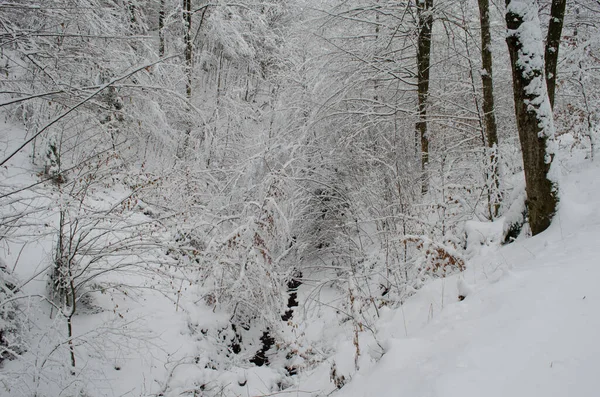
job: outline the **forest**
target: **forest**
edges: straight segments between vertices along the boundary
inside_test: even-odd
[[[276,395],[325,396],[340,392],[360,370],[377,364],[390,348],[383,340],[381,322],[435,286],[456,301],[463,301],[474,290],[466,275],[484,251],[512,246],[552,231],[560,208],[571,208],[561,199],[566,170],[595,162],[595,143],[600,134],[600,2],[591,0],[218,0],[0,0],[0,238],[0,396],[272,396]],[[437,318],[438,308],[419,308],[424,317]]]

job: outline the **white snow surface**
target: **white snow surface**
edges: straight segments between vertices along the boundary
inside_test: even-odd
[[[284,391],[277,388],[284,375],[280,369],[240,364],[217,374],[195,364],[210,348],[210,341],[190,332],[190,323],[202,328],[227,321],[218,313],[213,313],[191,296],[179,296],[176,290],[191,291],[196,287],[183,285],[157,291],[149,280],[129,279],[124,282],[146,286],[132,295],[97,293],[95,303],[101,311],[76,316],[75,331],[86,342],[78,345],[78,377],[87,396],[188,396],[202,384],[211,384],[224,396],[255,397],[267,395],[369,397],[414,397],[597,396],[600,389],[600,289],[597,285],[600,275],[600,165],[577,153],[561,160],[560,209],[550,229],[534,238],[522,239],[502,248],[498,247],[501,224],[470,223],[468,228],[473,234],[465,273],[429,282],[399,308],[380,307],[378,320],[359,334],[360,355],[355,366],[354,333],[348,322],[342,323],[331,306],[340,297],[324,282],[314,289],[306,282],[299,292],[299,300],[307,305],[297,309],[290,332],[297,335],[298,350],[315,358],[315,367],[298,374]],[[63,396],[73,379],[59,371],[43,373],[48,379],[33,381],[43,368],[41,361],[57,343],[64,342],[64,325],[52,326],[47,307],[42,305],[27,312],[46,333],[33,333],[32,349],[21,358],[0,367],[0,396]],[[52,254],[53,237],[42,237],[20,252],[16,242],[0,253],[11,268],[17,259],[16,273],[23,281],[47,267]],[[16,157],[2,175],[6,184],[18,179],[20,185],[36,182],[35,171],[29,168],[25,152]],[[45,294],[44,273],[25,286],[30,294]],[[345,376],[346,383],[339,391],[329,377],[334,361],[338,374]],[[1,125],[0,138],[19,135],[13,126]],[[124,194],[117,190],[102,193],[107,201]],[[2,389],[3,382],[17,379],[20,384]],[[12,145],[11,139],[5,139],[0,156]],[[41,224],[53,222],[50,210]],[[322,305],[308,298],[317,296]],[[459,303],[458,294],[467,296]]]
[[[597,396],[600,389],[600,340],[600,289],[597,284],[600,271],[600,166],[586,161],[564,162],[560,209],[550,229],[535,237],[519,241],[494,251],[488,250],[470,260],[466,273],[428,284],[404,304],[403,310],[387,310],[377,324],[379,339],[386,351],[380,360],[354,374],[351,382],[332,395],[347,397],[444,396],[476,397],[483,396]],[[457,301],[458,289],[466,287],[470,292],[463,302]]]

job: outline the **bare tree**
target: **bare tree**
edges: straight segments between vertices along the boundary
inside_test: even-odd
[[[427,134],[427,100],[429,92],[430,59],[431,55],[431,45],[433,21],[433,0],[417,0],[418,26],[417,61],[417,70],[418,110],[418,120],[416,124],[416,135],[417,147],[420,148],[422,175],[422,193],[426,193],[428,189],[427,167],[429,160],[429,138]]]
[[[498,154],[497,150],[498,142],[497,127],[495,113],[493,87],[493,66],[491,48],[491,39],[489,9],[489,0],[478,0],[481,30],[481,48],[482,70],[481,74],[483,94],[483,101],[482,106],[484,114],[486,141],[487,146],[489,150],[490,170],[488,176],[492,186],[489,188],[495,188],[496,192],[499,187]],[[491,198],[490,200],[490,216],[495,218],[498,214],[499,204],[491,205]]]
[[[165,25],[165,19],[166,13],[165,6],[165,0],[160,0],[159,6],[158,23],[159,45],[159,57],[163,57],[165,53],[165,31],[164,33]]]
[[[184,26],[185,32],[184,38],[185,44],[185,62],[187,75],[186,90],[186,94],[189,100],[192,94],[192,74],[193,48],[192,25],[192,19],[191,0],[183,0],[183,16],[185,27]]]
[[[533,235],[538,234],[548,228],[555,213],[558,200],[558,187],[556,181],[551,179],[550,171],[554,156],[554,123],[544,75],[544,59],[543,38],[540,26],[537,2],[533,0],[507,0],[506,22],[508,31],[506,39],[510,55],[513,78],[514,103],[518,131],[522,150],[526,187],[529,222]]]
[[[545,71],[548,94],[551,107],[554,107],[556,80],[557,69],[559,49],[566,5],[566,0],[552,0],[551,13],[549,23],[545,49]]]

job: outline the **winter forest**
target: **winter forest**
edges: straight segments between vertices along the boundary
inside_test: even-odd
[[[477,396],[594,395],[600,387],[597,361],[585,361],[593,351],[598,353],[600,293],[593,287],[600,235],[600,183],[594,143],[600,136],[600,2],[589,0],[0,0],[0,397],[203,396],[245,397],[272,396]],[[526,380],[503,382],[511,361],[519,361],[521,376],[549,381],[543,394]],[[571,318],[583,302],[590,307],[555,329],[553,309]],[[557,340],[578,340],[580,344],[557,354]],[[569,258],[584,266],[578,271],[565,267]],[[562,300],[552,297],[562,287]],[[508,354],[526,354],[529,361]]]

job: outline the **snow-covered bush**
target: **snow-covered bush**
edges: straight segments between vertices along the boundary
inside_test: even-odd
[[[16,358],[25,351],[24,335],[25,329],[23,322],[23,317],[18,306],[17,295],[19,291],[15,290],[18,286],[17,281],[9,272],[4,262],[0,258],[0,369],[4,360],[11,360]]]

